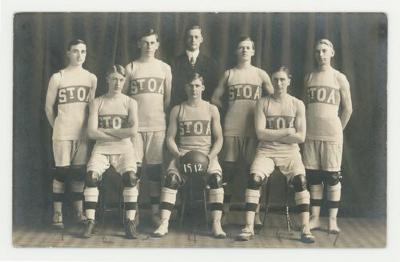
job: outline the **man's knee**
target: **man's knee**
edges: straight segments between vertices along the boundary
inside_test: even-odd
[[[86,173],[86,168],[82,166],[82,167],[69,168],[70,178],[73,181],[77,181],[81,182],[85,181]]]
[[[252,173],[249,178],[248,180],[248,184],[247,188],[249,189],[256,190],[260,189],[263,183],[263,179],[264,180],[262,176],[258,174],[254,173]]]
[[[164,186],[165,187],[172,189],[177,190],[181,183],[181,180],[178,174],[174,173],[168,173],[165,179]]]
[[[221,175],[217,173],[214,173],[210,175],[207,182],[208,186],[212,189],[216,189],[221,188],[223,187],[223,183]]]
[[[293,176],[292,185],[296,193],[297,192],[301,192],[305,190],[307,190],[307,181],[305,175],[301,174]]]
[[[146,167],[146,172],[148,176],[148,179],[151,181],[159,182],[161,180],[161,176],[163,171],[162,170],[162,165],[150,165]]]
[[[60,182],[64,183],[66,181],[69,169],[69,167],[56,167],[54,173],[53,179],[54,179]]]
[[[128,171],[124,173],[123,172],[122,179],[124,187],[134,187],[138,184],[139,180],[139,179],[137,175],[134,171]]]
[[[323,180],[323,172],[322,172],[318,170],[308,170],[306,171],[307,177],[307,182],[311,185],[318,185],[322,184]]]
[[[230,183],[233,182],[236,165],[235,162],[224,162],[223,165],[223,174],[224,174],[223,178],[224,182]]]
[[[88,187],[97,187],[100,179],[100,175],[96,172],[92,171],[88,171],[85,178],[85,186]]]
[[[326,183],[330,186],[334,186],[338,184],[341,180],[342,177],[340,172],[328,172],[327,176],[326,177]]]

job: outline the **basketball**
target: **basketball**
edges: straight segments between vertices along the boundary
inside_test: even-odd
[[[181,159],[181,172],[187,175],[201,175],[206,173],[208,168],[209,163],[209,159],[207,155],[201,152],[193,150],[186,153]]]

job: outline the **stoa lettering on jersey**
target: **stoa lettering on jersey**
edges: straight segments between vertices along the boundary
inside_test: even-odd
[[[295,117],[291,116],[268,116],[266,119],[266,128],[269,129],[275,129],[292,128],[294,127],[294,123]]]
[[[110,129],[114,129],[127,128],[128,126],[128,116],[126,115],[99,115],[98,118],[98,126],[99,128]]]
[[[229,86],[229,99],[230,101],[237,100],[258,100],[261,96],[261,87],[257,85],[245,84],[236,84],[238,85],[233,85]]]
[[[331,87],[325,86],[312,86],[307,89],[308,94],[308,103],[322,103],[335,105],[339,105],[340,101],[340,95],[339,90]]]
[[[211,135],[210,122],[209,120],[191,120],[189,121],[179,121],[179,134],[181,137],[184,136],[209,136]]]
[[[58,98],[57,100],[58,104],[65,104],[70,103],[83,102],[87,103],[89,101],[90,87],[86,86],[70,86],[68,87],[59,88],[58,91]]]
[[[134,95],[146,93],[151,93],[163,95],[164,93],[164,83],[163,85],[164,79],[162,78],[149,77],[147,78],[141,78],[133,79],[130,81],[129,90],[129,95]]]

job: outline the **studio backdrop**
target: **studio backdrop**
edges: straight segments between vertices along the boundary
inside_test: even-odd
[[[313,47],[316,39],[329,38],[335,47],[334,67],[345,74],[350,82],[353,107],[353,114],[344,133],[342,211],[341,215],[364,216],[386,216],[386,107],[387,55],[387,17],[380,13],[19,13],[14,16],[13,113],[13,220],[15,224],[41,223],[48,217],[51,200],[51,169],[54,165],[51,142],[52,130],[45,116],[44,107],[49,77],[66,65],[65,54],[69,40],[80,38],[86,40],[88,53],[84,67],[95,74],[98,79],[97,96],[106,93],[105,72],[111,64],[125,65],[140,55],[137,46],[138,35],[146,28],[153,28],[159,32],[160,47],[156,56],[170,65],[174,57],[184,52],[184,32],[186,27],[192,24],[199,24],[203,29],[204,42],[201,47],[201,51],[216,59],[219,72],[233,66],[235,59],[234,51],[236,40],[243,35],[249,35],[254,41],[256,50],[252,63],[270,73],[282,64],[289,67],[292,73],[292,82],[289,93],[301,99],[303,95],[303,80],[306,73],[314,68]],[[234,201],[240,204],[244,202],[244,176],[237,178]],[[141,204],[145,206],[148,198],[142,197]]]

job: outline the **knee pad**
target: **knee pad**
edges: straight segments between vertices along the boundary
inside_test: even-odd
[[[292,182],[293,187],[296,193],[297,192],[301,192],[305,190],[307,190],[307,181],[305,176],[301,174],[302,175],[297,175],[293,177]]]
[[[98,173],[96,172],[90,171],[86,174],[85,181],[85,186],[88,187],[97,187],[98,183],[100,179],[100,177]]]
[[[69,169],[69,167],[56,167],[55,170],[53,179],[54,179],[60,182],[64,183],[66,181]]]
[[[130,171],[123,173],[122,178],[122,179],[124,187],[134,187],[138,184],[139,180],[139,179],[136,174],[136,173],[132,171]]]
[[[166,175],[165,182],[164,187],[166,187],[170,189],[177,190],[181,183],[181,180],[178,174],[174,173],[170,173]]]
[[[86,173],[86,167],[80,167],[78,168],[70,168],[69,171],[69,177],[70,177],[72,181],[85,181]]]
[[[312,185],[319,185],[323,183],[323,173],[319,171],[315,170],[307,170],[306,173],[307,179],[306,179],[309,184]]]
[[[233,182],[235,169],[235,162],[224,162],[223,165],[223,175],[224,173],[223,180],[224,182],[229,183]]]
[[[161,176],[163,171],[162,169],[162,165],[150,165],[146,167],[146,172],[150,181],[154,181],[157,182],[161,181]]]
[[[256,190],[260,189],[263,183],[263,177],[257,174],[253,173],[251,173],[249,178],[248,180],[248,184],[247,188],[249,189]]]
[[[214,173],[209,176],[207,183],[211,189],[216,189],[221,188],[223,187],[222,178],[218,173]]]
[[[328,172],[327,176],[326,177],[326,182],[329,186],[333,186],[339,184],[337,183],[341,182],[341,179],[342,177],[340,172]]]

